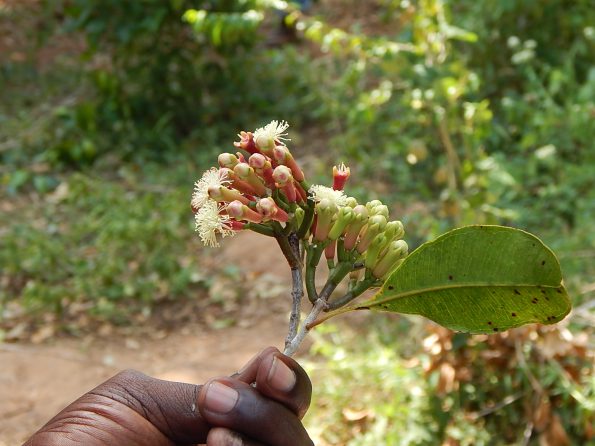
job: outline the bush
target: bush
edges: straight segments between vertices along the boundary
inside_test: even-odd
[[[401,317],[380,315],[369,317],[361,326],[324,326],[324,337],[318,328],[312,352],[318,355],[308,368],[316,390],[313,405],[306,420],[309,430],[318,440],[317,444],[372,445],[504,445],[522,443],[532,445],[586,444],[592,439],[593,409],[595,402],[595,388],[591,374],[592,353],[585,350],[587,339],[582,335],[573,335],[561,327],[538,327],[530,326],[491,336],[473,336],[457,333],[417,320],[412,323]]]
[[[198,275],[198,259],[191,247],[194,239],[191,222],[188,216],[188,189],[147,182],[131,171],[123,171],[124,179],[109,182],[88,175],[76,174],[61,182],[56,191],[42,200],[32,194],[33,202],[21,203],[14,199],[11,211],[3,213],[0,219],[3,229],[3,248],[0,253],[0,281],[5,285],[0,292],[0,303],[18,299],[30,311],[53,309],[60,314],[74,302],[82,303],[99,317],[123,322],[142,307],[148,308],[160,300],[191,296],[197,288],[204,285],[202,276]]]
[[[207,2],[188,0],[130,2],[94,0],[45,0],[45,7],[63,20],[58,29],[86,42],[86,50],[82,57],[88,94],[76,104],[60,112],[52,124],[62,130],[50,143],[47,155],[51,162],[84,165],[109,152],[115,152],[126,157],[138,155],[161,160],[191,144],[208,151],[209,145],[220,143],[222,134],[232,134],[244,126],[260,124],[263,118],[287,113],[288,109],[295,110],[297,101],[285,93],[290,89],[298,98],[302,87],[299,74],[287,68],[297,56],[290,51],[285,58],[281,52],[256,50],[256,46],[263,38],[258,32],[266,8],[255,1],[232,2],[221,0]]]

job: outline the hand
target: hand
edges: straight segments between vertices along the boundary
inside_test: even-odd
[[[311,383],[304,370],[292,359],[280,353],[277,349],[270,347],[251,360],[241,371],[231,377],[212,379],[203,386],[165,381],[152,378],[135,371],[122,372],[81,397],[59,413],[23,445],[65,446],[85,444],[89,446],[120,445],[139,446],[143,445],[160,446],[203,444],[210,446],[307,446],[314,445],[300,421],[309,406],[311,395]]]

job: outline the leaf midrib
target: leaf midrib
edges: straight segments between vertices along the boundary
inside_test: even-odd
[[[460,284],[444,285],[418,289],[393,295],[392,297],[379,300],[375,300],[364,302],[354,308],[361,308],[361,307],[378,305],[389,302],[394,300],[419,294],[424,294],[429,292],[446,290],[450,289],[471,288],[479,288],[483,287],[488,288],[504,288],[527,287],[559,289],[562,285],[551,286],[553,285],[531,284]],[[380,291],[381,294],[384,291]]]

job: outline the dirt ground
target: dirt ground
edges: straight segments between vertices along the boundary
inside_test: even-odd
[[[252,311],[249,319],[230,327],[217,329],[200,322],[191,322],[160,336],[153,336],[127,331],[123,334],[117,331],[105,336],[88,335],[80,338],[65,337],[51,338],[39,344],[24,342],[0,344],[0,446],[20,444],[58,411],[74,399],[123,369],[133,368],[159,378],[200,384],[210,377],[233,373],[257,352],[270,344],[281,348],[287,329],[287,312],[290,305],[281,305],[283,296],[269,297],[256,304],[260,311]],[[231,256],[245,259],[237,265],[245,273],[243,277],[253,277],[255,281],[266,273],[269,280],[273,277],[278,278],[268,283],[286,284],[287,267],[277,247],[271,243],[261,244],[260,236],[250,233],[225,240],[225,246],[218,259],[223,265],[231,260]]]
[[[158,378],[185,382],[200,383],[211,377],[233,373],[262,348],[269,345],[280,347],[286,325],[284,318],[277,315],[249,328],[234,327],[220,330],[207,330],[198,326],[187,326],[161,340],[149,340],[131,337],[123,339],[99,340],[87,345],[83,340],[61,339],[42,346],[5,344],[0,347],[0,446],[20,444],[59,410],[82,394],[121,370],[133,368]]]

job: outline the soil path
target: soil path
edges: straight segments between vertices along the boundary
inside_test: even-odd
[[[205,330],[201,327],[186,327],[162,340],[150,340],[130,338],[94,341],[91,345],[79,340],[61,339],[44,346],[0,344],[0,446],[19,445],[58,411],[79,396],[123,369],[134,368],[157,378],[200,384],[210,377],[230,374],[237,370],[258,351],[269,345],[280,345],[286,325],[284,318],[276,315],[248,328],[233,327],[222,330]]]
[[[58,411],[74,399],[123,369],[133,368],[159,378],[200,384],[210,377],[233,373],[257,352],[270,344],[281,348],[287,328],[286,306],[275,297],[276,305],[265,303],[263,311],[249,321],[233,327],[217,330],[196,323],[180,327],[160,340],[138,335],[101,338],[88,337],[83,339],[57,338],[40,345],[27,343],[0,344],[0,446],[21,444],[29,435],[40,427]],[[275,244],[262,242],[262,236],[242,234],[234,239],[226,239],[225,249],[218,254],[217,263],[228,264],[233,258],[242,260],[234,263],[256,280],[263,275],[280,277],[284,284],[287,267]]]

